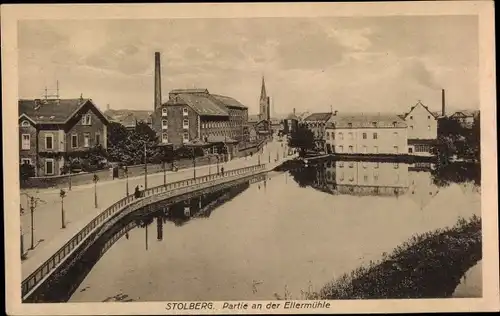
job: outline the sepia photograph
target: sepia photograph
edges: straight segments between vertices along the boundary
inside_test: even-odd
[[[12,199],[5,200],[7,292],[12,292],[7,300],[15,314],[138,314],[371,312],[422,311],[498,310],[498,230],[493,9],[492,3],[448,2],[427,3],[370,3],[290,4],[288,13],[283,4],[194,4],[73,6],[41,5],[2,6],[3,16],[15,12],[2,22],[2,59],[12,61],[1,77],[8,94],[4,96],[4,185]]]

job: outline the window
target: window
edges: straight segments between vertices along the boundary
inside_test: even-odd
[[[368,175],[364,175],[364,182],[368,182]]]
[[[189,128],[189,123],[188,119],[184,119],[183,122],[183,128]]]
[[[340,140],[343,140],[343,133],[339,133],[339,136]]]
[[[398,169],[399,167],[399,163],[394,163],[393,165],[394,169]]]
[[[374,153],[376,153],[377,155],[378,151],[378,146],[374,146]]]
[[[367,147],[365,144],[363,147],[363,153],[365,153],[366,155],[367,151]]]
[[[377,133],[373,133],[373,139],[378,139],[378,134]]]
[[[349,132],[349,139],[352,140],[353,140],[353,133],[351,132]]]
[[[183,135],[183,141],[185,142],[189,141],[189,134],[188,132],[184,132]]]
[[[101,141],[100,140],[100,135],[101,134],[97,133],[95,135],[95,145],[100,145]]]
[[[428,116],[428,119],[430,119],[430,116]]]
[[[413,116],[410,116],[411,121],[413,118]]]
[[[375,167],[373,168],[378,169],[379,167],[380,162],[379,164],[379,162],[375,162]]]
[[[348,123],[348,127],[351,128],[352,128],[352,123]]]
[[[46,149],[53,149],[53,136],[52,134],[48,134],[46,135],[45,136],[45,141]]]
[[[432,130],[431,129],[431,126],[429,124],[428,126],[428,131]]]
[[[349,153],[353,153],[353,146],[349,146]]]
[[[410,129],[413,130],[413,125],[412,126],[411,124]]]
[[[344,173],[341,173],[339,179],[341,181],[345,180],[344,179]]]
[[[162,132],[162,143],[168,143],[168,135],[165,131],[163,134]]]
[[[343,151],[343,147],[341,144],[339,147],[339,152],[342,153]]]
[[[29,158],[22,158],[21,161],[22,164],[26,164],[31,165],[31,159]]]
[[[72,134],[71,137],[71,148],[77,148],[78,146],[78,138],[77,134]]]
[[[188,109],[189,108],[185,107],[183,109],[183,116],[188,116]]]
[[[349,168],[353,168],[354,167],[354,163],[353,162],[349,162]]]
[[[409,147],[408,150],[409,153],[413,153],[413,148]]]
[[[45,175],[54,175],[54,159],[46,159],[45,162]]]
[[[91,115],[89,114],[86,114],[82,115],[82,125],[91,125]]]
[[[330,136],[329,132],[327,130],[326,135],[326,137],[329,138]]]
[[[29,150],[30,148],[30,134],[22,134],[22,149],[25,150]]]
[[[84,136],[84,147],[86,148],[90,147],[90,134],[88,133],[84,133],[83,138]]]
[[[367,133],[362,133],[362,137],[363,139],[367,139]]]
[[[332,132],[331,137],[332,140],[335,140],[335,134],[336,133]]]
[[[377,179],[379,178],[378,174],[374,174],[374,180],[375,182],[379,180]]]
[[[167,108],[165,107],[163,107],[162,110],[162,116],[167,116],[168,112]]]
[[[372,126],[375,127],[377,127],[377,123],[376,122],[372,122]]]
[[[398,154],[399,153],[398,150],[398,146],[394,146],[394,153]]]
[[[399,136],[398,135],[398,132],[394,132],[393,135],[395,137]]]
[[[344,164],[341,160],[338,164],[339,164],[339,168],[343,168]]]
[[[162,129],[167,129],[168,127],[168,121],[166,120],[162,120]]]
[[[393,123],[393,127],[397,127],[397,122],[394,121]]]
[[[25,120],[23,122],[22,120],[21,126],[24,127],[29,127],[30,125],[29,121]]]

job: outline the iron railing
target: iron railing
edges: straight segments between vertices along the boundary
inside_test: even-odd
[[[21,287],[23,297],[36,287],[48,275],[66,258],[76,249],[78,245],[107,220],[118,213],[131,203],[137,201],[134,195],[132,194],[115,203],[102,212],[97,216],[54,254],[32,273],[27,278],[23,280]],[[212,181],[235,176],[242,175],[252,172],[265,170],[265,164],[258,165],[225,171],[224,175],[218,174],[202,176],[195,179],[188,179],[157,186],[147,189],[143,193],[140,199],[173,190],[184,188]]]

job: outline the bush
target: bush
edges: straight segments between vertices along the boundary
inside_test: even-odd
[[[382,260],[376,263],[371,261],[368,266],[362,266],[324,286],[316,297],[323,299],[378,299],[401,298],[427,298],[450,297],[459,283],[462,276],[482,258],[481,241],[481,218],[474,216],[468,221],[460,218],[454,227],[435,231],[413,236],[410,240],[397,247],[389,257],[384,252]]]

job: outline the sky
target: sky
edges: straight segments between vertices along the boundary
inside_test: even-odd
[[[154,102],[154,52],[161,52],[162,87],[163,101],[168,100],[168,91],[180,88],[207,88],[210,92],[233,97],[248,107],[251,114],[258,112],[262,76],[265,76],[267,91],[272,100],[271,114],[287,114],[293,111],[328,112],[332,109],[341,112],[405,112],[419,100],[435,111],[441,110],[441,88],[446,89],[447,110],[479,109],[478,80],[478,21],[476,16],[389,16],[381,17],[181,19],[144,20],[20,20],[18,27],[19,98],[42,98],[46,87],[54,90],[58,79],[61,98],[90,97],[103,110],[108,103],[111,109],[135,109],[152,110]]]

